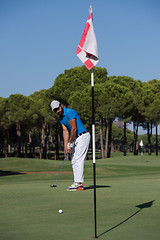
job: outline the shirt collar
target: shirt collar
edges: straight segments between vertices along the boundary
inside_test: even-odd
[[[67,115],[66,114],[66,109],[67,108],[63,107],[63,116]]]

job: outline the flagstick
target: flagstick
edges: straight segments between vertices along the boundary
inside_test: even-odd
[[[95,152],[95,122],[94,105],[94,76],[93,67],[91,70],[91,78],[92,94],[92,145],[93,161],[93,168],[94,184],[94,215],[95,231],[95,238],[97,238],[97,228],[96,211],[96,169]]]
[[[83,33],[79,44],[77,49],[76,54],[84,64],[87,68],[89,70],[90,70],[92,66],[91,74],[91,78],[92,94],[92,143],[93,161],[93,165],[94,185],[94,210],[95,230],[95,238],[98,238],[97,234],[97,230],[96,211],[96,174],[95,147],[95,123],[94,104],[94,79],[93,66],[94,66],[99,62],[97,44],[96,37],[94,31],[93,25],[92,6],[90,6],[89,11],[89,16]]]

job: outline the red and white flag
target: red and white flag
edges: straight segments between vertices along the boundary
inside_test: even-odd
[[[76,54],[87,68],[89,70],[93,68],[98,62],[99,60],[98,55],[98,51],[96,38],[93,26],[93,22],[92,7],[90,7],[90,10],[88,19],[83,33],[77,49]]]

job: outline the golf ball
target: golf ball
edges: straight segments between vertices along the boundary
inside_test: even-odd
[[[59,211],[60,214],[64,212],[63,211],[61,208]]]

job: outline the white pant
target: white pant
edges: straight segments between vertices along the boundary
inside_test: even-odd
[[[88,131],[87,133],[83,134],[77,138],[76,138],[74,142],[74,146],[72,150],[71,162],[73,170],[74,178],[74,182],[84,182],[84,166],[85,160],[89,145],[90,139],[90,135]]]

